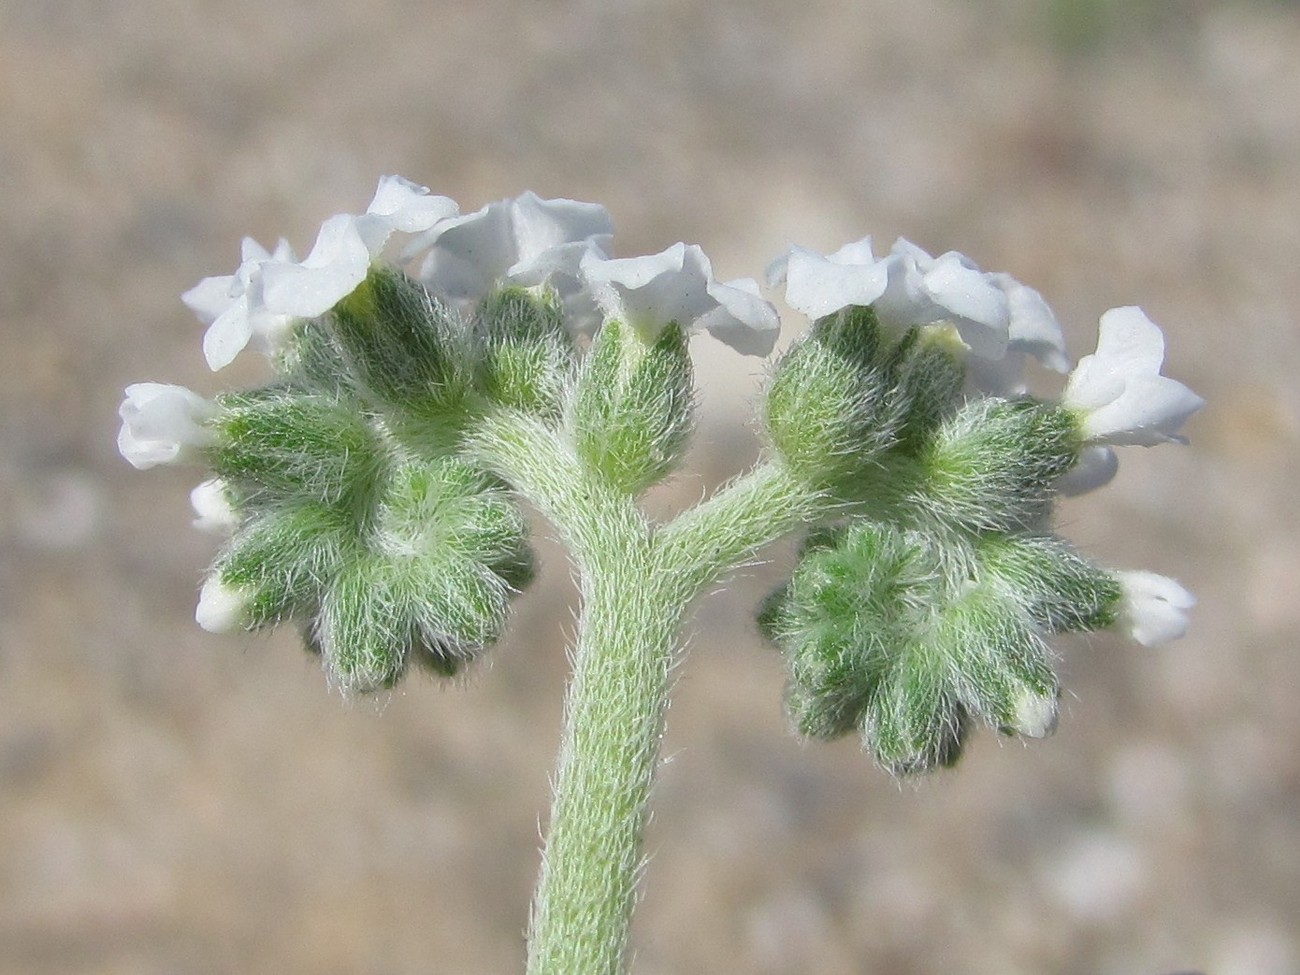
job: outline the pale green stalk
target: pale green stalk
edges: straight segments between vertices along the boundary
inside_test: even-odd
[[[630,498],[610,490],[578,460],[561,435],[531,417],[498,413],[475,434],[475,452],[550,518],[569,544],[581,581],[582,607],[551,814],[530,931],[529,975],[617,975],[624,970],[629,928],[642,862],[642,837],[659,750],[681,623],[687,605],[708,583],[750,558],[756,549],[800,525],[825,508],[824,498],[797,483],[779,464],[770,461],[666,526],[652,526]]]

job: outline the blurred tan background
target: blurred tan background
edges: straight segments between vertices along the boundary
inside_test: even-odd
[[[211,638],[191,622],[197,583],[216,543],[189,528],[190,470],[133,471],[115,453],[116,409],[124,384],[148,378],[215,390],[261,378],[255,361],[215,378],[202,363],[199,327],[177,297],[202,276],[233,271],[243,233],[307,248],[325,216],[365,206],[380,173],[400,172],[472,208],[525,189],[606,203],[619,226],[619,254],[649,253],[680,239],[704,244],[721,276],[755,275],[791,241],[826,250],[868,232],[961,251],[1040,288],[1063,319],[1076,357],[1092,348],[1097,316],[1109,306],[1140,302],[1169,336],[1168,369],[1210,402],[1189,427],[1192,448],[1129,449],[1115,485],[1065,508],[1064,531],[1099,559],[1176,575],[1201,596],[1189,637],[1154,651],[1102,637],[1062,645],[1068,700],[1058,736],[1026,747],[982,733],[957,771],[899,789],[853,743],[805,747],[785,730],[780,661],[754,634],[752,610],[788,565],[789,547],[702,605],[672,711],[651,836],[647,893],[635,927],[638,975],[988,973],[1291,975],[1300,971],[1300,663],[1294,651],[1300,618],[1300,336],[1300,8],[1294,2],[1181,0],[678,2],[580,0],[266,3],[261,0],[0,0],[0,973],[519,973],[522,938],[560,713],[571,590],[561,552],[544,543],[545,580],[518,603],[510,637],[463,687],[412,681],[385,701],[340,702],[293,636]],[[759,365],[697,342],[711,413],[693,469],[653,503],[666,512],[742,466],[756,447],[742,424]]]

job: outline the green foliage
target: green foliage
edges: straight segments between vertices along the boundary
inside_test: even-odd
[[[579,370],[567,418],[579,456],[587,466],[615,490],[634,496],[665,477],[679,465],[693,429],[694,409],[693,373],[684,329],[671,323],[652,345],[647,345],[633,329],[613,320],[602,326]]]

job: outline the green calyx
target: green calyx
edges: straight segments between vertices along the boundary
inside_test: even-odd
[[[1004,532],[1041,524],[1049,513],[1057,482],[1078,460],[1078,447],[1073,417],[1059,406],[1027,400],[1005,400],[987,397],[970,401],[937,428],[918,453],[917,487],[909,500],[936,520],[969,532]]]
[[[667,476],[680,463],[693,429],[694,409],[693,372],[684,329],[672,323],[649,345],[633,329],[617,321],[607,321],[596,335],[592,347],[580,366],[565,420],[581,460],[613,489],[634,496]]]
[[[565,388],[576,365],[577,349],[565,326],[561,309],[550,296],[540,296],[520,288],[508,288],[490,295],[481,301],[474,316],[474,329],[480,340],[481,353],[476,380],[481,394],[499,405],[551,419],[559,418]]]
[[[851,498],[862,493],[863,482],[879,469],[883,456],[890,452],[911,456],[958,406],[964,368],[953,350],[913,329],[898,339],[883,332],[872,308],[852,306],[816,322],[806,337],[799,341],[776,366],[765,397],[765,424],[771,444],[784,460],[811,484]]]

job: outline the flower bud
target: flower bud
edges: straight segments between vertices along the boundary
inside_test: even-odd
[[[1095,565],[1080,555],[1066,542],[1053,536],[999,536],[987,536],[981,541],[979,552],[981,563],[994,584],[1022,606],[1034,625],[1049,633],[1090,631],[1108,628],[1115,623],[1121,599],[1121,586],[1113,573]]]
[[[792,467],[812,483],[854,497],[874,494],[868,485],[879,472],[888,450],[913,455],[928,441],[934,428],[953,413],[959,400],[964,373],[961,360],[940,334],[913,329],[897,339],[882,332],[872,308],[850,307],[818,321],[805,339],[796,344],[778,365],[768,389],[765,410],[768,432],[774,447]]]
[[[193,522],[194,527],[202,531],[220,535],[229,533],[239,526],[241,518],[233,503],[228,487],[220,478],[214,478],[202,482],[193,489],[190,495],[191,505],[197,517]]]
[[[119,451],[136,469],[145,469],[163,464],[200,462],[205,449],[211,446],[215,439],[211,424],[218,411],[215,405],[187,388],[171,384],[137,383],[125,388],[126,397],[118,410],[122,425],[118,438]]]
[[[195,613],[195,618],[200,627],[212,633],[225,633],[239,629],[248,624],[248,614],[251,594],[247,588],[228,585],[217,571],[204,581]]]
[[[1126,635],[1146,646],[1154,646],[1180,638],[1185,634],[1188,627],[1187,613],[1196,603],[1195,597],[1174,580],[1148,571],[1134,570],[1116,572],[1115,577],[1122,591],[1115,623]]]
[[[771,444],[796,473],[819,487],[841,488],[878,463],[877,455],[892,445],[910,405],[879,366],[882,338],[873,310],[855,306],[823,319],[778,362],[765,396],[765,421]]]
[[[251,628],[273,625],[291,619],[305,620],[316,614],[327,585],[361,549],[362,543],[351,520],[339,509],[317,504],[280,505],[253,516],[229,541],[215,562],[213,573],[224,585],[246,594],[245,623]]]
[[[759,624],[784,652],[792,675],[786,702],[798,731],[811,737],[834,738],[856,728],[881,764],[896,774],[924,771],[956,761],[968,729],[977,722],[1033,737],[1046,735],[1054,725],[1057,685],[1048,663],[1048,652],[1024,606],[1008,595],[1003,579],[984,572],[977,554],[944,537],[860,520],[820,535],[805,552],[789,584],[767,602]]]

